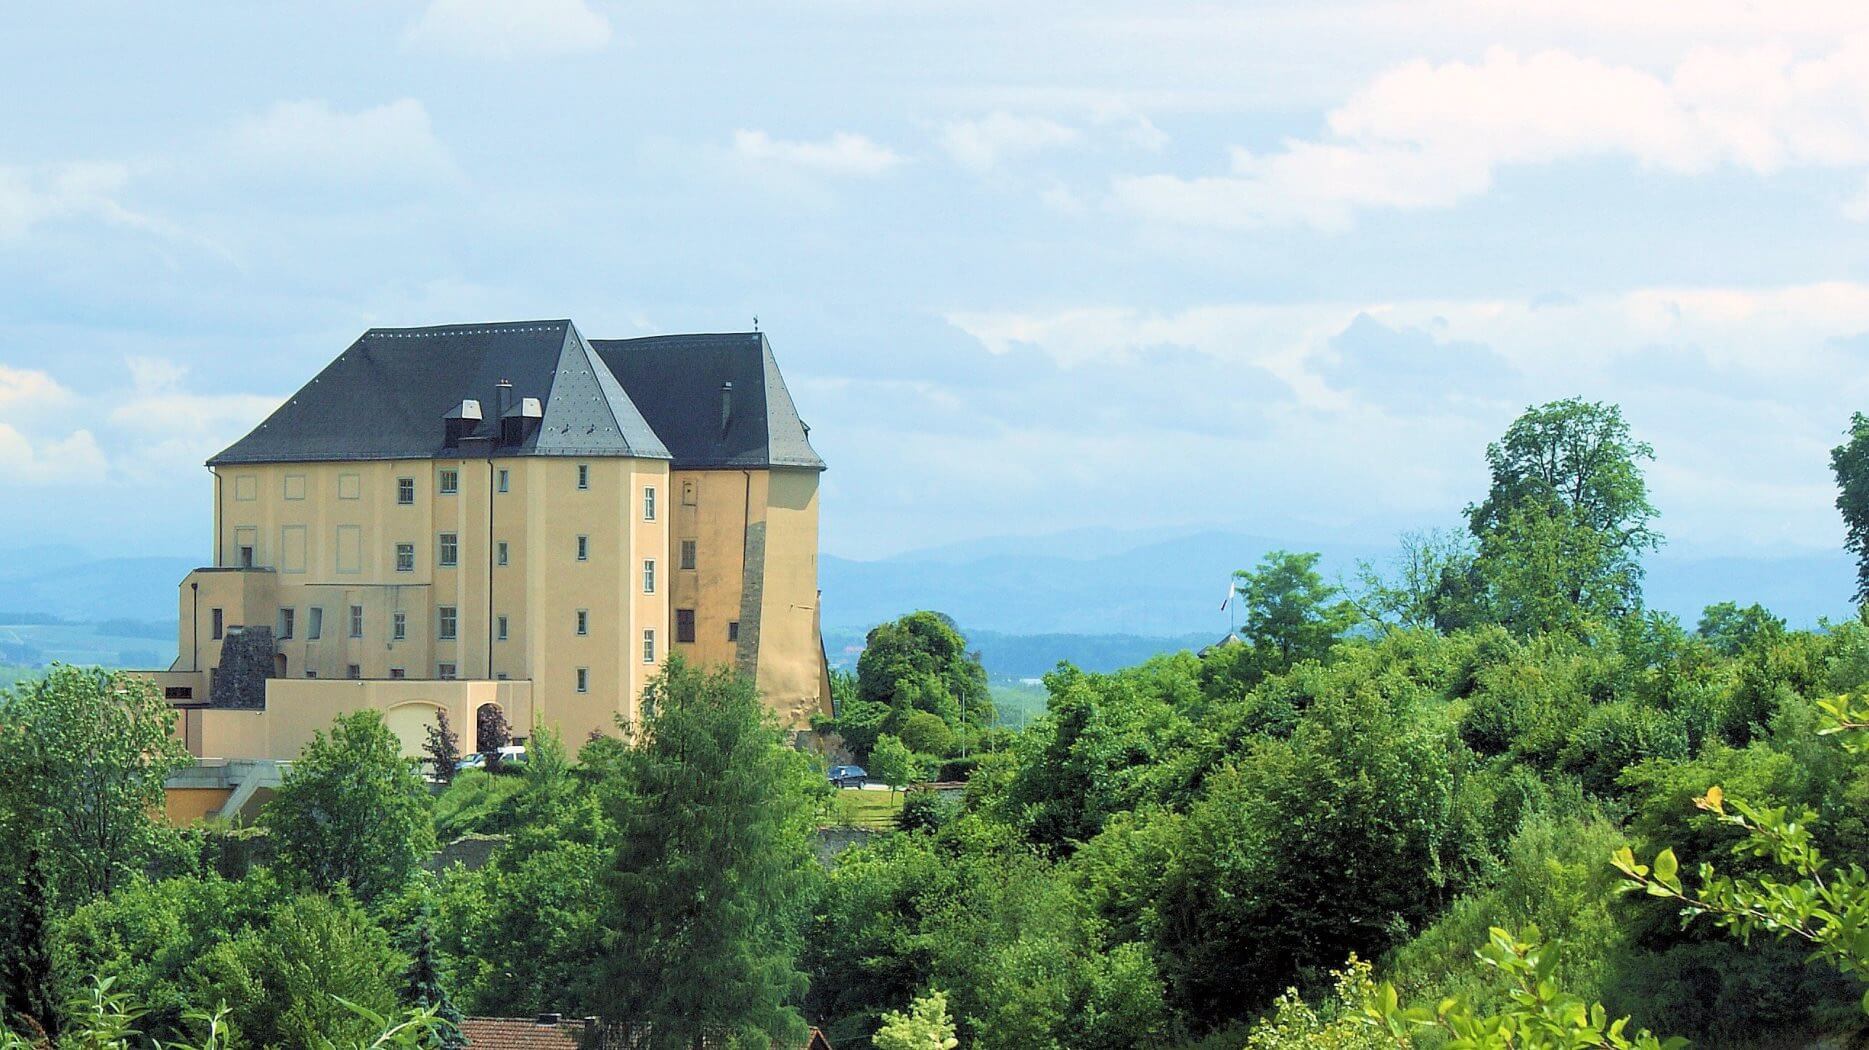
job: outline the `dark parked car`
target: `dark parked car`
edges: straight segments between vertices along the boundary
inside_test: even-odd
[[[862,767],[853,765],[835,765],[830,767],[828,776],[831,784],[839,788],[850,787],[861,787],[867,779],[867,773]]]

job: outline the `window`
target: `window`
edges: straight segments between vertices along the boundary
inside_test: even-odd
[[[740,625],[738,621],[732,621],[728,622],[727,639],[730,642],[737,642],[739,635],[739,629]]]
[[[507,493],[509,490],[509,470],[505,469],[500,469],[497,473],[497,491],[501,493]]]
[[[222,640],[224,633],[224,609],[214,607],[211,611],[211,640]]]
[[[193,689],[189,686],[165,686],[164,691],[164,698],[168,700],[193,701]]]
[[[316,640],[321,639],[323,614],[322,607],[311,607],[308,612],[307,635],[307,640]]]
[[[392,679],[402,679],[406,676],[404,669],[399,667],[391,667],[389,670],[389,677]]]
[[[505,642],[508,638],[508,619],[505,615],[497,616],[497,640]]]
[[[642,634],[642,661],[646,664],[651,664],[655,662],[655,633],[653,629],[645,629]]]
[[[318,672],[314,669],[306,669],[304,672],[304,677],[308,679],[316,679],[318,676]]]
[[[580,693],[588,692],[589,682],[589,672],[587,667],[580,667],[576,669],[576,691]]]
[[[579,561],[587,561],[589,552],[589,539],[587,535],[580,535],[576,537],[576,559]]]
[[[645,521],[652,522],[656,520],[656,490],[653,486],[643,488],[643,517]]]
[[[691,480],[687,480],[682,483],[682,504],[686,506],[695,506],[697,502],[696,484]]]
[[[397,478],[397,504],[402,505],[413,505],[415,501],[414,479],[410,477]]]
[[[342,500],[356,500],[360,498],[360,476],[355,473],[340,473],[337,480],[338,498]]]
[[[453,606],[439,606],[437,610],[438,640],[453,640],[457,638],[457,609]]]
[[[582,636],[588,634],[588,627],[589,615],[587,610],[579,609],[575,615],[575,634]]]
[[[675,619],[676,642],[681,643],[692,643],[696,641],[695,620],[695,611],[691,609],[677,609]]]
[[[680,545],[680,568],[684,570],[694,570],[696,566],[697,541],[692,539],[683,539]]]
[[[454,567],[458,565],[458,534],[450,532],[439,534],[438,549],[438,559],[440,567]]]
[[[401,611],[393,612],[392,621],[392,640],[399,641],[406,639],[406,613]]]
[[[437,678],[444,680],[451,680],[456,678],[456,664],[452,663],[439,663],[437,666]]]
[[[459,487],[459,474],[457,469],[441,469],[438,476],[438,493],[442,495],[453,495],[458,493]]]
[[[346,678],[354,680],[361,679],[361,668],[359,664],[352,663],[347,665],[346,674]]]
[[[362,639],[364,632],[364,610],[362,605],[350,605],[349,610],[349,637],[355,639]]]
[[[280,640],[292,639],[294,635],[295,615],[295,609],[288,607],[279,609],[278,616],[278,628],[277,635]]]
[[[415,565],[415,553],[413,543],[397,543],[395,550],[395,569],[399,572],[413,572]]]
[[[256,477],[252,475],[240,475],[235,477],[234,492],[234,498],[238,501],[254,501],[257,497],[257,484]]]
[[[585,490],[589,489],[589,466],[586,464],[577,464],[577,483],[576,487],[580,490]]]
[[[655,594],[656,579],[655,572],[656,565],[654,559],[645,559],[643,563],[643,594]]]
[[[509,563],[508,543],[505,541],[499,541],[496,545],[496,560],[498,565],[505,566]]]
[[[305,500],[306,496],[306,477],[302,474],[290,474],[283,477],[283,499],[291,501]]]

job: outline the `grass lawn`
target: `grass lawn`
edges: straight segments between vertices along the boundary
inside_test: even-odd
[[[841,825],[881,830],[893,829],[905,795],[901,792],[877,791],[849,788],[836,790],[836,818]]]

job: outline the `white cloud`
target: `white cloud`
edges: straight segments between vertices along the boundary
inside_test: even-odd
[[[11,417],[37,408],[53,408],[62,406],[70,402],[73,394],[48,374],[40,370],[13,368],[0,363],[0,409],[6,410]]]
[[[939,146],[960,166],[976,173],[988,172],[1010,156],[1029,154],[1075,143],[1082,137],[1076,129],[1046,118],[1015,115],[1004,111],[997,111],[980,118],[951,121],[943,126],[938,137]]]
[[[1499,168],[1604,156],[1625,157],[1644,167],[1692,176],[1723,166],[1766,176],[1794,167],[1852,170],[1869,167],[1869,37],[1855,37],[1819,58],[1799,58],[1783,47],[1692,51],[1666,76],[1556,50],[1525,54],[1494,47],[1478,63],[1413,61],[1380,75],[1327,116],[1328,135],[1290,141],[1270,152],[1233,151],[1230,175],[1189,178],[1162,174],[1117,179],[1112,185],[1118,205],[1150,218],[1180,224],[1243,228],[1299,224],[1342,229],[1363,208],[1444,208],[1489,189]]]
[[[869,177],[884,174],[904,161],[900,155],[860,134],[841,131],[822,141],[790,141],[774,139],[763,131],[742,129],[734,133],[734,149],[737,155],[748,161],[777,164],[827,175]]]
[[[106,469],[105,457],[94,436],[87,430],[79,429],[57,438],[33,440],[8,423],[0,422],[0,477],[19,483],[39,485],[54,484],[59,485],[88,484],[103,480]]]
[[[33,227],[46,222],[76,218],[90,218],[137,229],[156,229],[159,224],[121,205],[120,198],[130,179],[128,166],[109,163],[70,163],[32,167],[0,165],[0,242],[23,238]]]
[[[234,130],[229,150],[235,162],[257,172],[338,181],[384,178],[418,181],[454,171],[447,149],[434,134],[428,113],[420,101],[406,98],[350,113],[334,110],[329,102],[317,99],[276,103],[262,115],[241,122]]]
[[[411,45],[471,58],[504,59],[596,51],[604,48],[612,39],[612,28],[606,16],[592,9],[584,0],[432,0],[407,31],[404,39]]]

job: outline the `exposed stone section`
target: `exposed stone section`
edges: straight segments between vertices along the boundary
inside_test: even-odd
[[[259,710],[265,707],[265,681],[275,676],[276,642],[271,627],[259,626],[229,631],[223,642],[220,663],[213,676],[210,707]]]
[[[750,678],[756,678],[757,671],[763,587],[765,576],[766,522],[750,522],[746,528],[741,608],[735,661],[736,671]]]

